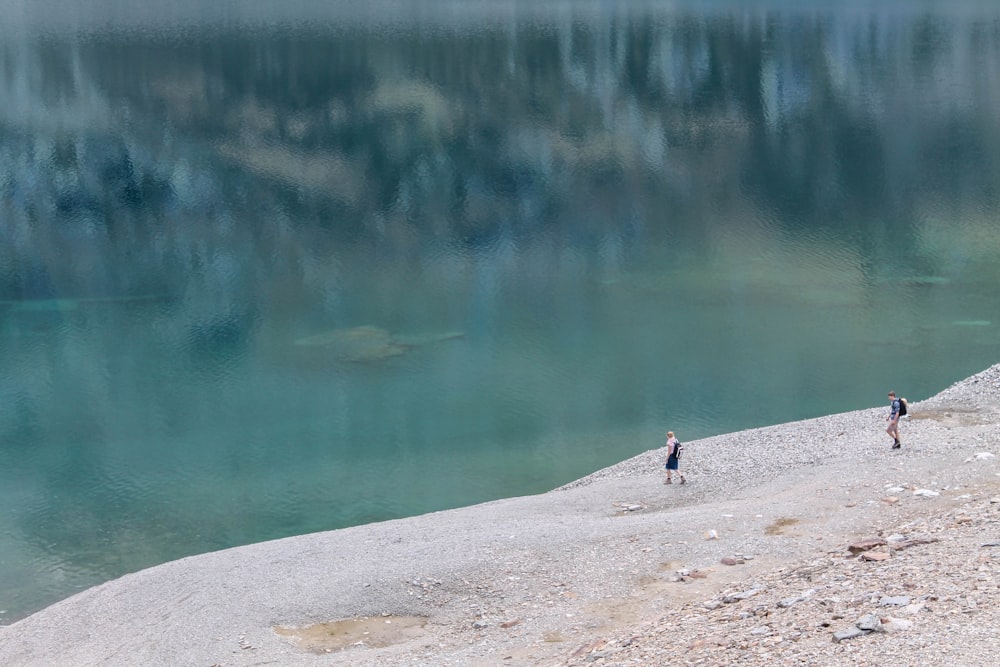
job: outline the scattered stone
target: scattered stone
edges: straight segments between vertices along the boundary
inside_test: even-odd
[[[785,598],[777,603],[779,608],[787,608],[809,599],[816,593],[815,589],[810,589],[798,596]]]
[[[723,638],[712,636],[705,638],[700,638],[691,643],[687,651],[691,651],[708,646],[725,646],[727,642]]]
[[[516,626],[521,623],[521,619],[514,619],[509,621],[501,622],[499,625],[501,628],[508,629]]]
[[[928,537],[920,537],[906,540],[892,545],[892,548],[896,550],[903,550],[914,546],[934,543],[939,541],[938,538]]]
[[[883,497],[882,501],[888,504],[892,505],[897,503],[900,501],[899,497],[895,496],[889,496],[884,498]]]
[[[880,618],[873,614],[866,614],[859,619],[856,623],[856,627],[860,630],[867,632],[875,632],[882,631],[882,624]]]
[[[607,644],[606,640],[601,639],[579,646],[571,655],[572,657],[576,657],[592,653],[602,648]]]
[[[923,497],[935,497],[940,495],[939,492],[928,489],[916,489],[913,493],[913,495]]]
[[[910,604],[911,600],[910,596],[897,596],[893,597],[887,596],[883,596],[878,603],[883,606],[906,606]]]
[[[833,641],[838,642],[866,635],[867,633],[855,627],[852,627],[847,629],[838,631],[833,634]]]
[[[746,562],[740,558],[727,557],[723,557],[720,562],[725,565],[730,566],[734,566],[739,564],[743,564]]]
[[[861,554],[860,557],[862,560],[875,562],[879,562],[887,560],[891,557],[890,553],[883,551],[869,551]]]
[[[979,452],[974,455],[975,460],[986,460],[990,459],[995,458],[994,454],[990,452]]]
[[[723,602],[728,604],[744,600],[751,598],[761,592],[761,589],[756,588],[738,593],[727,595],[723,597]]]
[[[718,534],[716,530],[712,529],[705,533],[705,540],[715,540],[719,538]]]
[[[871,538],[855,542],[848,545],[848,550],[855,555],[869,551],[876,547],[886,545],[886,540],[879,538]]]

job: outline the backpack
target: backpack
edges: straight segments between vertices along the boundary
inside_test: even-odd
[[[680,456],[683,448],[680,442],[681,441],[676,441],[675,445],[674,446],[674,454],[673,452],[674,457],[679,459]]]
[[[899,416],[904,416],[908,414],[908,406],[907,399],[903,398],[899,398]]]

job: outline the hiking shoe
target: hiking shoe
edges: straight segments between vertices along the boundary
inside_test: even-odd
[[[672,484],[672,480],[669,478],[665,480],[664,484]]]
[[[901,448],[901,442],[897,441],[892,445],[891,449],[897,449]]]
[[[680,480],[680,484],[682,484],[682,485],[686,483],[686,479],[682,476]]]

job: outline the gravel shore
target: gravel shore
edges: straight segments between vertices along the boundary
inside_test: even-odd
[[[990,664],[1000,645],[1000,464],[1000,368],[999,364],[911,406],[902,426],[903,449],[889,450],[884,406],[687,442],[681,464],[689,483],[663,485],[663,449],[652,450],[546,494],[509,499],[406,519],[279,540],[182,559],[99,585],[0,630],[0,664],[12,667],[61,665],[282,666],[721,665]]]

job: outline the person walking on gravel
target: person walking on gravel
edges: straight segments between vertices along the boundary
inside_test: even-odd
[[[898,449],[901,447],[901,443],[899,429],[899,423],[901,408],[900,399],[898,399],[894,391],[888,392],[888,398],[890,402],[890,413],[887,418],[889,424],[886,431],[894,439],[894,443],[891,448]]]
[[[687,481],[684,476],[679,470],[679,458],[682,447],[672,431],[667,432],[667,456],[665,465],[666,471],[666,478],[663,484],[672,484],[671,474],[676,471],[680,478],[680,483],[683,484]]]

